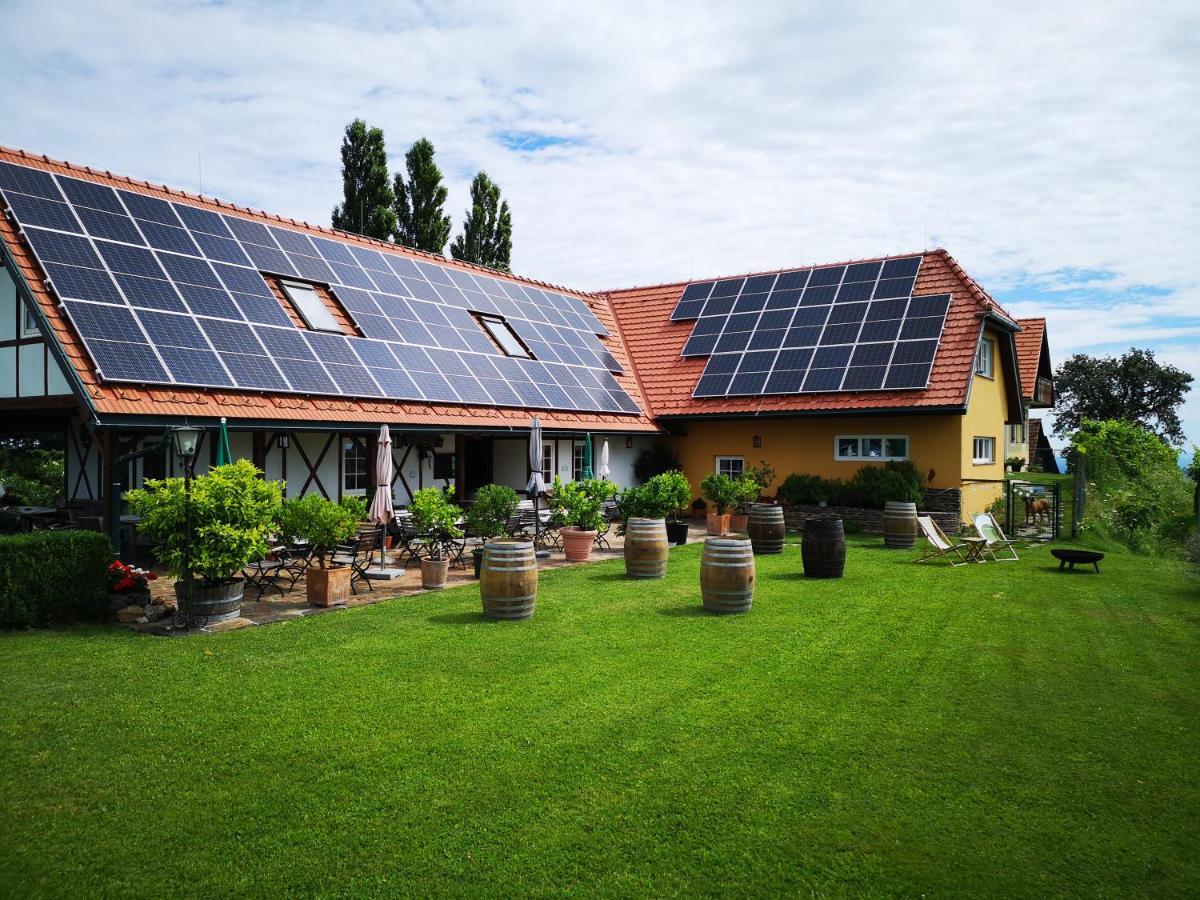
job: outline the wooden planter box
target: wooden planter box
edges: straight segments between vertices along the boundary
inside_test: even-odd
[[[347,566],[325,568],[309,568],[305,573],[307,599],[310,604],[319,607],[330,607],[344,605],[348,602],[350,592],[351,568]]]

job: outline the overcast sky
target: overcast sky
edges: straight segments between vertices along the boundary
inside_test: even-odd
[[[1200,2],[1005,4],[988,13],[981,4],[677,3],[373,3],[366,12],[346,12],[352,4],[94,3],[0,0],[6,40],[0,58],[0,143],[204,193],[324,225],[340,196],[339,151],[342,129],[356,115],[384,129],[394,168],[411,142],[424,135],[436,145],[457,229],[472,174],[482,167],[500,184],[514,211],[514,271],[574,287],[598,289],[945,247],[1014,314],[1047,316],[1055,362],[1074,352],[1109,353],[1144,345],[1200,377]],[[1188,439],[1200,443],[1200,382],[1185,411]]]

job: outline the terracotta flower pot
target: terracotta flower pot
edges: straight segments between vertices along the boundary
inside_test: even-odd
[[[427,590],[436,590],[443,589],[446,585],[448,575],[449,563],[449,558],[435,559],[424,558],[420,563],[422,582],[422,587]]]
[[[347,566],[325,568],[311,567],[307,569],[305,575],[307,600],[312,605],[320,607],[330,607],[347,604],[350,592],[351,568]]]
[[[560,533],[562,540],[565,558],[570,561],[585,561],[589,559],[597,532],[593,530],[584,530],[574,526],[561,528]]]
[[[731,532],[738,533],[742,533],[748,531],[749,514],[730,514],[729,519],[729,528]]]
[[[729,530],[730,520],[730,514],[723,514],[709,513],[706,520],[707,530],[707,534],[718,536],[726,534]]]

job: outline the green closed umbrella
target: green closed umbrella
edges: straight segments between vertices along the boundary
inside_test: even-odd
[[[220,425],[217,450],[216,465],[224,465],[232,462],[232,455],[229,436],[227,428],[226,417],[220,418]]]
[[[589,479],[593,478],[593,463],[592,442],[590,433],[586,433],[584,443],[584,452],[582,474],[582,479]]]

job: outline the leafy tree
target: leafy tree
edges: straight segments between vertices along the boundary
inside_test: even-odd
[[[479,171],[470,187],[471,205],[463,224],[463,233],[456,238],[451,246],[451,254],[454,259],[471,262],[509,272],[511,253],[511,217],[507,200],[502,200],[499,186],[492,182],[485,171]]]
[[[389,177],[383,131],[378,128],[368,128],[364,120],[356,119],[346,127],[341,150],[344,202],[333,209],[332,226],[337,229],[387,241],[396,230],[395,197],[389,183]]]
[[[1055,374],[1056,411],[1055,416],[1055,432],[1061,436],[1074,434],[1085,420],[1121,420],[1139,425],[1155,433],[1164,441],[1179,444],[1184,438],[1177,410],[1194,377],[1182,370],[1156,361],[1152,351],[1132,348],[1120,358],[1091,356],[1076,354],[1060,365]]]
[[[406,154],[407,183],[401,173],[396,174],[393,187],[396,219],[395,238],[398,243],[431,253],[442,254],[450,234],[452,220],[443,212],[448,192],[442,181],[442,174],[434,161],[435,147],[425,137],[415,142]]]

